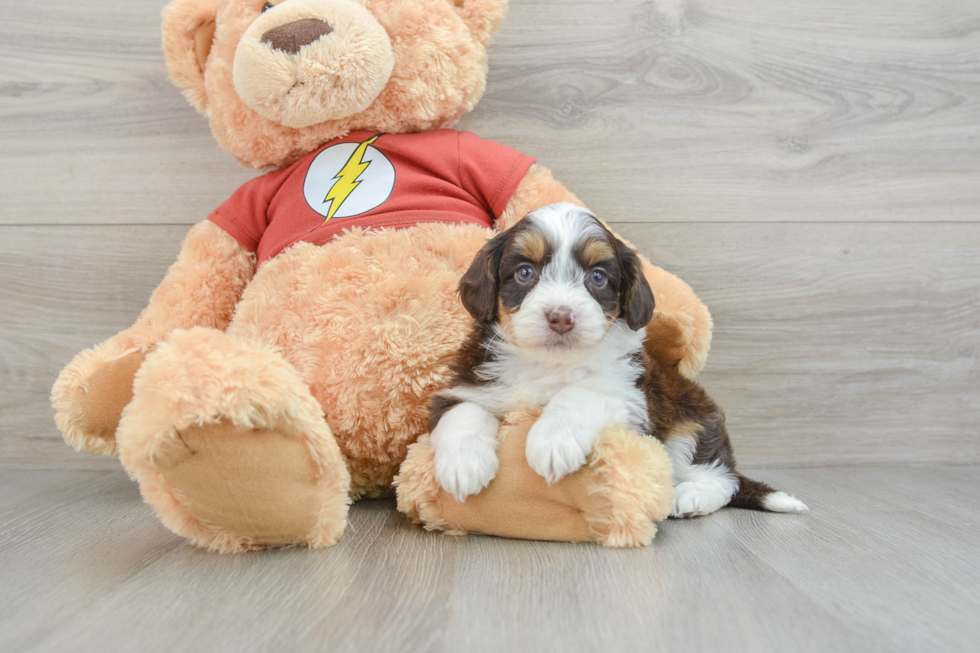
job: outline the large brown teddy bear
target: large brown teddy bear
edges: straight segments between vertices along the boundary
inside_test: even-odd
[[[485,87],[486,45],[505,14],[506,0],[176,0],[164,10],[163,45],[171,77],[195,108],[207,117],[218,143],[246,166],[277,169],[245,184],[211,216],[191,229],[177,259],[133,326],[73,359],[52,390],[57,423],[67,442],[79,449],[118,454],[166,526],[200,545],[226,552],[286,544],[331,545],[343,534],[350,499],[388,495],[409,446],[426,432],[428,398],[446,382],[447,366],[472,323],[455,294],[457,281],[493,230],[507,228],[535,208],[557,201],[578,201],[545,169],[512,149],[448,128],[475,106]],[[645,267],[659,310],[648,328],[650,353],[678,364],[687,376],[701,369],[710,339],[710,315],[686,284],[656,267]],[[663,483],[665,462],[654,450],[625,463],[634,441],[617,450],[612,432],[578,482],[627,485],[640,458],[653,467],[650,483]],[[569,490],[538,483],[504,459],[499,483],[537,494]],[[580,523],[549,533],[502,530],[504,534],[585,539]],[[492,512],[498,517],[523,494],[498,486]],[[625,519],[666,516],[662,506],[629,505]],[[634,544],[651,536],[646,534],[604,532],[606,544]],[[461,519],[469,530],[495,531],[495,517],[483,526],[479,510]],[[592,518],[608,521],[610,506],[604,504]],[[423,460],[409,474],[426,481]]]

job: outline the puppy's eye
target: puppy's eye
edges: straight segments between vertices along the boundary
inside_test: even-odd
[[[522,265],[515,273],[515,279],[519,282],[526,283],[532,280],[535,276],[535,272],[532,266],[528,265]]]
[[[262,10],[263,13],[273,8],[274,6],[271,2],[267,2],[263,5]]]
[[[607,281],[606,273],[601,270],[597,269],[591,272],[590,276],[590,280],[593,285],[597,287],[601,287],[605,285]]]

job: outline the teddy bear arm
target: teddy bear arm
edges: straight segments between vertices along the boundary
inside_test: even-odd
[[[496,229],[503,231],[511,227],[525,217],[528,213],[548,204],[563,202],[570,202],[581,206],[585,206],[578,198],[553,177],[552,173],[545,167],[535,164],[527,172],[517,187],[495,225]]]
[[[644,345],[646,353],[651,357],[667,365],[676,365],[680,373],[687,378],[694,378],[705,365],[711,341],[712,331],[712,318],[707,308],[688,284],[674,275],[644,260],[644,273],[655,295],[656,308],[652,319],[646,328],[647,335]]]
[[[173,330],[204,326],[224,330],[230,322],[243,291],[255,272],[256,257],[223,229],[209,220],[196,225],[188,232],[178,257],[159,286],[152,293],[149,304],[142,312],[132,327],[115,336],[127,350],[136,347],[145,348],[163,339]]]
[[[165,338],[175,329],[205,326],[224,329],[230,321],[242,292],[254,273],[255,257],[218,226],[210,222],[203,222],[192,228],[184,241],[180,254],[134,324],[103,343],[79,353],[61,372],[52,390],[52,402],[56,412],[56,422],[66,441],[75,448],[110,454],[116,451],[115,433],[122,410],[131,401],[133,379],[148,349]]]

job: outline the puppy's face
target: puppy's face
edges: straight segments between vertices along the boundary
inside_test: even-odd
[[[479,253],[459,284],[462,303],[475,319],[486,322],[497,321],[508,339],[538,361],[557,362],[580,357],[600,342],[618,319],[624,319],[633,331],[645,327],[655,310],[653,294],[642,272],[641,262],[635,252],[623,244],[588,211],[575,205],[564,203],[546,206],[533,212],[512,228],[490,240]]]

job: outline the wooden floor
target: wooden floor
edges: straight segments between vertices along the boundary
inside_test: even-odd
[[[386,502],[356,504],[346,537],[331,550],[217,556],[189,547],[162,527],[114,460],[70,451],[54,428],[48,393],[58,372],[75,353],[130,325],[176,255],[183,235],[252,175],[216,146],[207,126],[169,83],[159,45],[160,0],[0,0],[0,502],[0,651],[175,651],[190,650],[471,651],[976,651],[980,645],[980,467],[980,1],[966,0],[516,0],[491,50],[487,93],[459,127],[530,153],[651,258],[690,283],[715,316],[714,343],[702,381],[726,409],[739,460],[810,504],[811,514],[784,517],[727,510],[702,520],[666,523],[652,548],[639,551],[426,534],[411,526]]]
[[[313,552],[297,549],[235,555],[207,554],[164,530],[122,472],[0,472],[0,651],[330,651],[334,652],[431,651],[818,651],[975,651],[980,637],[980,564],[977,542],[980,537],[980,467],[884,467],[760,470],[755,474],[806,499],[812,511],[805,515],[772,515],[729,509],[701,519],[666,522],[651,548],[616,552],[589,545],[523,542],[483,537],[451,538],[412,527],[386,500],[355,505],[348,531],[337,547]]]

